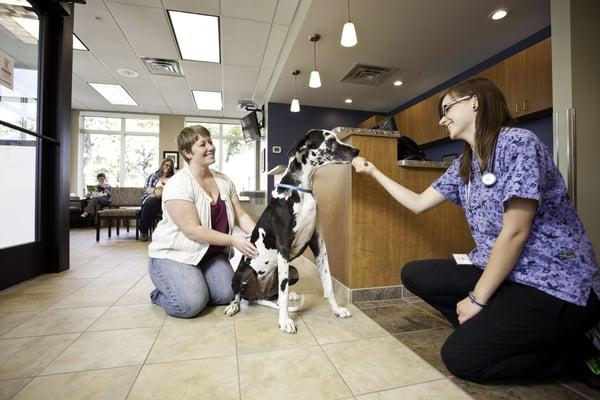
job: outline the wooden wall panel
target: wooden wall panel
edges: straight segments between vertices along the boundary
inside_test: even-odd
[[[351,275],[350,242],[352,228],[351,212],[352,214],[351,181],[352,167],[348,165],[331,165],[320,168],[314,175],[313,189],[318,203],[318,217],[323,229],[330,267],[332,276],[345,285],[350,288]],[[305,254],[311,253],[309,259],[315,262],[311,252],[308,248]]]

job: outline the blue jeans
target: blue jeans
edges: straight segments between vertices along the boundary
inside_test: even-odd
[[[203,260],[197,265],[186,264],[167,259],[149,258],[149,275],[156,288],[150,295],[153,303],[162,307],[168,315],[180,318],[190,318],[201,312],[209,304],[227,304],[233,300],[234,294],[231,285],[233,274],[233,269],[225,253],[219,253],[207,260]]]

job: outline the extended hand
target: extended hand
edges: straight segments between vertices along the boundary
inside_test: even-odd
[[[239,250],[243,255],[251,258],[255,258],[257,254],[256,247],[251,243],[243,236],[232,236],[232,246]]]
[[[468,296],[466,298],[457,303],[456,311],[458,316],[458,320],[461,325],[479,313],[483,308],[471,302]]]
[[[365,173],[369,175],[373,175],[373,174],[376,169],[374,165],[363,157],[355,157],[352,161],[352,165],[357,173]]]

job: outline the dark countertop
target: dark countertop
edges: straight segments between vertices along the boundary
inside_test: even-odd
[[[427,168],[442,169],[446,169],[450,166],[452,162],[440,161],[415,160],[414,160],[400,160],[396,162],[400,167],[419,168]]]

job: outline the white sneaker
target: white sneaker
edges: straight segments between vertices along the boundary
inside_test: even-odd
[[[81,214],[81,218],[87,218],[88,215],[90,215],[86,212],[84,212]]]

